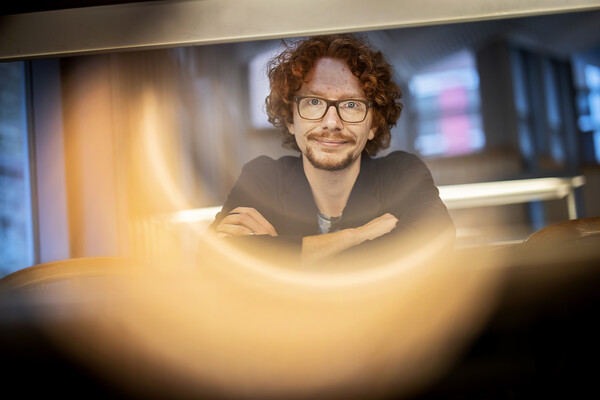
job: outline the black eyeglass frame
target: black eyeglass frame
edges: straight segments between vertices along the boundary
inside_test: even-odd
[[[373,101],[370,101],[362,99],[350,99],[332,100],[323,98],[316,96],[294,96],[294,101],[297,105],[298,115],[302,118],[308,120],[314,121],[322,119],[327,113],[330,107],[334,106],[339,117],[343,121],[349,123],[360,123],[365,120],[369,110],[373,105]],[[338,107],[340,103],[349,101],[360,102],[366,104],[366,109],[364,117],[359,121],[348,121],[344,119],[341,115]],[[299,105],[301,100],[306,98],[313,98],[318,99],[324,101],[327,105],[324,112],[322,116],[318,118],[306,118],[301,115]]]

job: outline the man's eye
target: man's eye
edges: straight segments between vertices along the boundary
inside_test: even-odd
[[[362,108],[362,104],[359,102],[353,101],[350,101],[342,103],[342,107],[346,109],[355,110],[360,109]]]
[[[320,104],[320,100],[315,98],[309,100],[309,104],[313,106],[318,106]]]

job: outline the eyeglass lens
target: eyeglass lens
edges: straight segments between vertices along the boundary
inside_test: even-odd
[[[359,100],[345,100],[337,103],[337,112],[341,119],[347,122],[360,122],[364,119],[367,112],[367,107],[366,103]],[[298,110],[301,117],[307,119],[321,119],[326,113],[329,107],[328,103],[322,99],[313,97],[301,98],[298,104]]]

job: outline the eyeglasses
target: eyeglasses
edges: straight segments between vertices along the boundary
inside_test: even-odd
[[[330,100],[318,97],[310,96],[295,96],[294,100],[297,104],[298,112],[301,117],[308,120],[318,120],[323,118],[331,106],[335,107],[341,120],[350,123],[357,123],[365,120],[369,108],[373,105],[372,101],[361,100],[357,99]]]

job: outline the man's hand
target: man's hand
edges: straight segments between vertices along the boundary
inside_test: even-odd
[[[254,208],[242,207],[238,207],[231,211],[219,224],[216,228],[218,232],[217,237],[239,236],[250,235],[264,235],[277,236],[278,234],[272,225]]]
[[[372,240],[388,233],[394,229],[398,221],[392,214],[387,213],[370,221],[366,224],[360,227],[351,229],[347,229],[336,232],[320,235],[303,237],[301,258],[305,262],[311,263],[337,254],[343,251],[359,244],[367,240]]]

